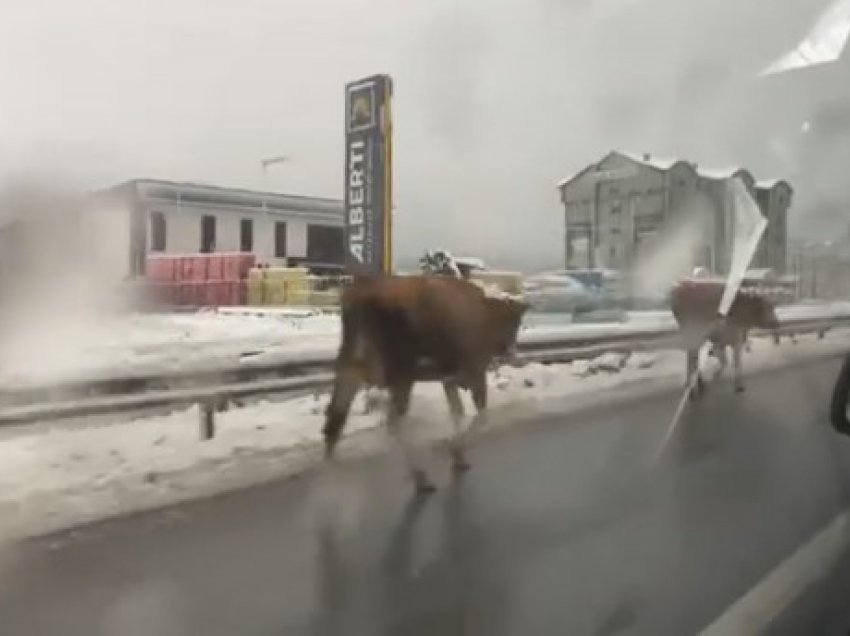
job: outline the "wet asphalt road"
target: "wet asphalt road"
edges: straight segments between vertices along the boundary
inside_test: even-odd
[[[522,426],[482,439],[471,455],[473,471],[453,481],[442,458],[433,465],[441,489],[425,501],[411,498],[410,486],[391,459],[373,459],[234,494],[27,542],[0,566],[0,633],[4,636],[184,635],[359,634],[578,634],[697,634],[796,548],[850,504],[850,439],[837,438],[828,425],[829,395],[841,360],[829,359],[749,377],[748,393],[735,396],[727,385],[716,386],[703,403],[688,410],[679,435],[661,464],[648,466],[679,396],[666,394],[565,417],[553,401]],[[787,606],[770,634],[846,634],[848,567]]]

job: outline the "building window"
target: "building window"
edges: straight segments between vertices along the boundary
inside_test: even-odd
[[[204,215],[201,219],[201,240],[200,251],[203,253],[211,253],[215,251],[216,235],[216,217],[209,215]]]
[[[245,252],[251,252],[253,249],[253,219],[242,219],[240,222],[240,251]]]
[[[609,256],[612,261],[617,258],[616,257],[616,247],[612,245],[609,250]]]
[[[274,228],[275,252],[275,258],[286,258],[287,254],[287,226],[286,222],[276,222]]]
[[[610,231],[612,235],[619,235],[621,232],[620,228],[618,227],[612,227]]]
[[[342,264],[344,260],[344,229],[340,227],[316,225],[307,225],[307,260],[312,263],[331,264]]]
[[[151,251],[156,252],[162,252],[166,251],[167,237],[167,229],[165,215],[161,212],[152,212],[150,216],[151,246]]]
[[[611,206],[611,214],[614,215],[620,214],[622,211],[622,204],[618,202]]]

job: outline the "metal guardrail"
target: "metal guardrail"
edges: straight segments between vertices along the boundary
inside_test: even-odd
[[[198,373],[187,373],[108,380],[76,384],[71,387],[93,390],[100,383],[100,390],[111,391],[118,386],[149,387],[141,392],[43,401],[8,406],[0,410],[0,426],[19,425],[85,416],[93,416],[152,408],[200,405],[201,437],[209,440],[215,433],[215,414],[230,400],[261,395],[316,391],[328,388],[334,379],[330,369],[333,359],[323,354],[284,363],[255,365],[251,368],[221,369]],[[595,357],[607,352],[630,352],[675,348],[681,345],[677,332],[674,328],[658,328],[631,333],[551,338],[532,338],[519,343],[520,362],[562,363]],[[850,316],[829,319],[788,321],[779,328],[780,335],[817,333],[821,338],[826,331],[837,326],[850,325]],[[190,380],[202,386],[150,390],[150,382],[162,383],[168,380],[183,382]],[[269,379],[236,379],[252,373],[286,376]],[[70,389],[44,387],[43,391],[51,392],[55,396]],[[772,336],[772,332],[755,332],[756,337]]]
[[[52,402],[60,400],[76,400],[89,397],[122,395],[147,391],[157,391],[189,385],[203,385],[240,383],[273,378],[290,378],[328,370],[337,354],[335,349],[306,352],[280,359],[246,360],[237,365],[216,368],[183,370],[174,372],[118,375],[112,377],[71,381],[47,386],[36,386],[0,391],[0,406],[18,406],[42,402]],[[606,334],[578,334],[548,335],[544,337],[528,337],[521,333],[517,350],[530,355],[551,350],[578,351],[609,345],[614,342],[620,345],[641,341],[668,340],[677,333],[671,326],[637,330],[616,335]]]
[[[27,405],[7,408],[0,411],[0,426],[24,424],[84,416],[93,416],[169,406],[177,407],[201,404],[202,437],[208,439],[214,435],[214,414],[228,400],[267,394],[288,393],[309,390],[317,390],[329,386],[333,380],[333,374],[325,372],[295,378],[257,381],[231,384],[219,384],[196,388],[155,391],[138,394],[102,397]]]

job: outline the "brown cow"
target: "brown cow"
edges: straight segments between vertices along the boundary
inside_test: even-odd
[[[687,378],[689,382],[694,373],[698,373],[698,351],[707,337],[710,341],[714,354],[721,363],[720,373],[728,366],[726,348],[731,347],[733,351],[732,373],[734,390],[741,393],[744,389],[741,366],[742,349],[747,341],[748,332],[753,328],[774,329],[774,340],[779,341],[775,330],[780,326],[772,304],[766,297],[752,293],[738,292],[726,317],[719,315],[718,310],[725,284],[719,281],[701,281],[691,280],[678,283],[673,289],[671,295],[672,312],[683,335],[687,352]],[[694,388],[697,395],[704,390],[704,381],[699,374]]]
[[[480,287],[469,281],[446,277],[410,276],[358,277],[342,294],[342,340],[336,363],[333,395],[327,408],[324,429],[326,458],[332,457],[354,397],[362,385],[389,389],[390,399],[387,426],[400,442],[399,427],[408,409],[412,387],[417,380],[441,380],[456,430],[452,450],[455,470],[468,468],[463,448],[461,425],[464,411],[458,388],[470,389],[477,413],[467,434],[483,422],[487,399],[486,371],[495,358],[512,356],[521,320],[528,305],[511,299],[489,297]],[[433,488],[425,472],[413,463],[412,472],[418,489],[425,491]]]

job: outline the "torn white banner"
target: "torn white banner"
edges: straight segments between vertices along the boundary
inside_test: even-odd
[[[718,310],[719,314],[725,316],[728,312],[754,256],[760,240],[766,228],[767,222],[756,203],[750,195],[746,187],[740,179],[734,178],[729,181],[727,186],[732,205],[733,225],[733,242],[730,268],[722,298]]]
[[[718,309],[718,317],[725,317],[729,311],[757,249],[759,241],[764,233],[767,223],[757,204],[750,195],[744,183],[737,177],[727,181],[727,192],[731,205],[733,224],[733,242],[730,269]],[[696,371],[688,379],[685,390],[668,427],[656,451],[654,461],[660,458],[673,436],[683,413],[688,400],[704,370],[707,357],[700,355]],[[700,348],[702,353],[705,347],[704,341]],[[709,333],[705,333],[704,340],[708,338]]]
[[[758,76],[766,76],[837,61],[841,56],[850,35],[850,0],[837,0],[819,16],[817,21],[804,39],[793,49],[780,57],[760,72]]]

